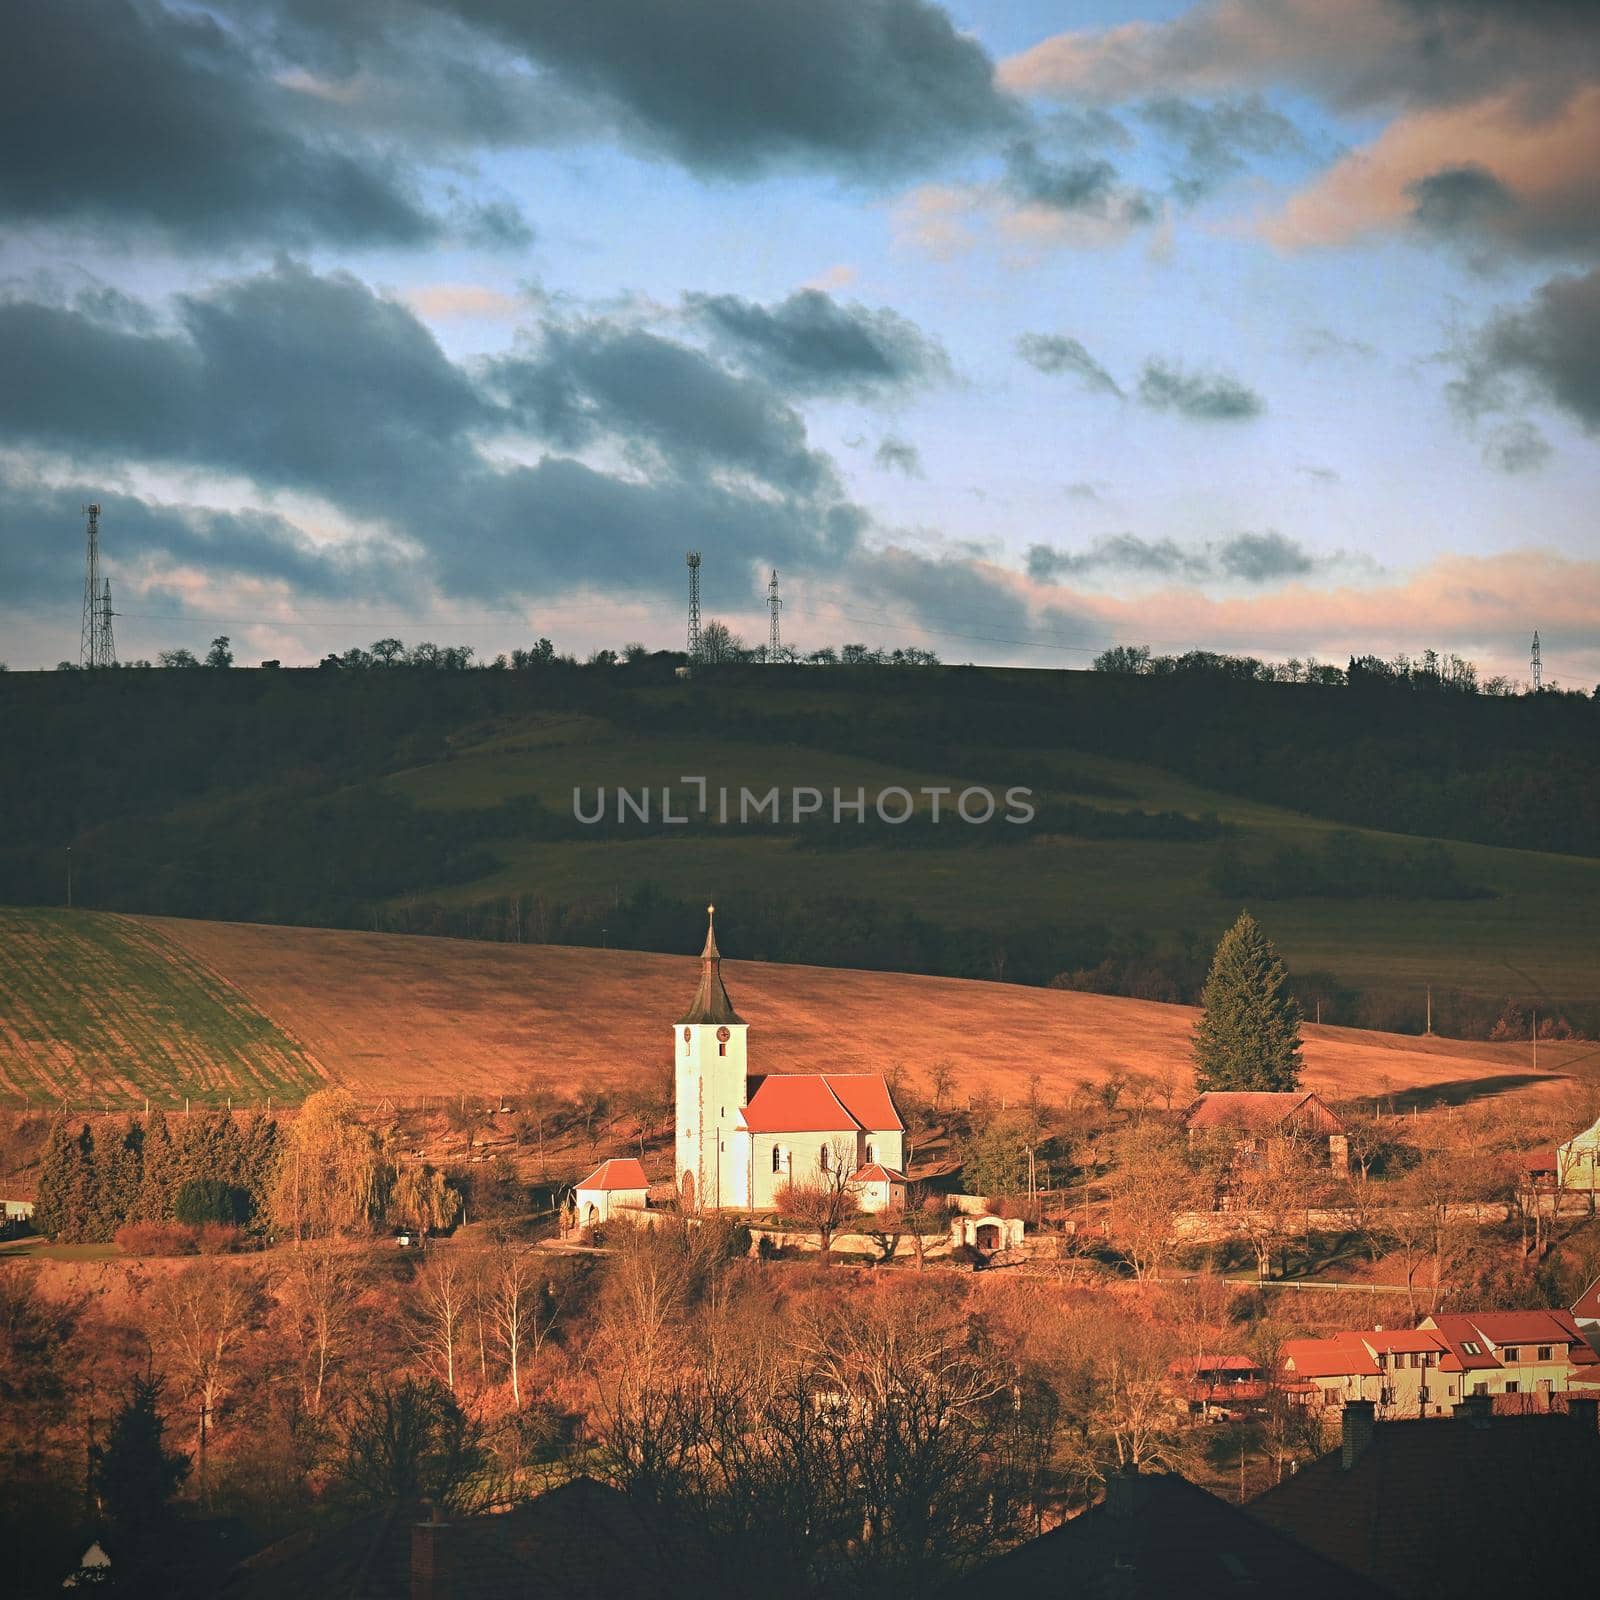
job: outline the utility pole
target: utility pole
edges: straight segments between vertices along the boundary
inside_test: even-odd
[[[71,846],[69,843],[66,847],[66,907],[71,910],[72,904],[72,867]]]
[[[1535,1006],[1532,1011],[1532,1066],[1534,1071],[1538,1071],[1538,1033],[1537,1010]]]
[[[1425,1034],[1430,1037],[1433,1035],[1432,1018],[1431,983],[1427,987],[1426,1016]]]

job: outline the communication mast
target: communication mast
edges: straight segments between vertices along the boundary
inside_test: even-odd
[[[780,614],[782,602],[779,596],[778,575],[774,568],[771,574],[768,592],[768,605],[770,613],[769,641],[767,659],[769,664],[778,662],[780,655]]]
[[[1530,668],[1533,692],[1537,693],[1542,691],[1542,667],[1539,635],[1536,629],[1533,635],[1531,650]]]
[[[690,577],[687,641],[688,654],[690,662],[698,662],[702,655],[700,591],[700,577],[701,555],[700,551],[690,551],[685,555]]]
[[[100,618],[101,645],[103,658],[102,665],[116,666],[116,657],[112,619],[115,614],[112,608],[111,587],[108,577],[104,581]]]
[[[112,634],[109,579],[102,584],[99,569],[99,503],[91,503],[83,507],[87,520],[87,541],[80,648],[80,665],[86,668],[115,666],[115,652]]]

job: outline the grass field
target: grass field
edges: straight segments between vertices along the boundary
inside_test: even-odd
[[[157,920],[146,926],[233,981],[265,1015],[293,1027],[331,1077],[363,1096],[514,1092],[535,1081],[565,1093],[592,1084],[612,1091],[669,1065],[672,1025],[692,996],[697,974],[695,958],[251,925]],[[751,1071],[884,1070],[903,1062],[908,1080],[926,1085],[935,1062],[952,1063],[958,1095],[1021,1099],[1036,1071],[1054,1099],[1116,1070],[1172,1077],[1178,1098],[1189,1092],[1190,1008],[1069,992],[908,975],[728,961],[723,966],[734,1003],[749,1024]],[[1600,1063],[1594,1044],[1542,1044],[1536,1073],[1527,1046],[1465,1043],[1326,1027],[1306,1028],[1306,1083],[1337,1097],[1373,1096],[1424,1109],[1506,1094],[1529,1100],[1558,1097]]]
[[[1237,901],[1215,894],[1208,877],[1217,846],[1209,843],[1043,837],[1025,847],[807,852],[752,825],[716,833],[552,843],[512,836],[488,841],[502,866],[487,877],[426,893],[447,905],[524,892],[566,902],[617,896],[646,880],[691,899],[757,884],[777,895],[869,897],[953,925],[1004,931],[1020,922],[1100,923],[1168,943],[1188,929],[1209,943],[1238,911]],[[1600,958],[1600,861],[1451,842],[1463,879],[1494,891],[1494,898],[1457,901],[1304,898],[1254,905],[1294,970],[1326,970],[1353,987],[1411,993],[1420,1019],[1424,986],[1547,1005],[1594,1002]],[[985,771],[912,770],[808,748],[638,737],[593,718],[552,716],[484,729],[457,742],[450,759],[394,775],[385,781],[426,807],[470,809],[527,794],[566,814],[577,786],[591,804],[595,786],[675,786],[682,804],[685,773],[731,788],[803,784],[875,794],[885,784],[982,783],[997,787],[1028,780],[1041,759],[985,757]],[[1055,776],[1045,794],[1110,809],[1215,813],[1236,826],[1241,854],[1257,859],[1291,843],[1315,851],[1335,823],[1206,789],[1160,768],[1065,750],[1043,763]],[[1415,849],[1416,838],[1353,829],[1390,850]],[[626,928],[613,928],[615,942],[628,943]]]
[[[88,1103],[98,1097],[149,1096],[156,1104],[180,1104],[185,1096],[298,1099],[322,1080],[314,1060],[288,1029],[264,1016],[238,988],[149,921],[101,913],[0,908],[0,1103]]]

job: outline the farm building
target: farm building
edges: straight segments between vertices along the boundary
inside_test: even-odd
[[[1345,1124],[1315,1092],[1277,1092],[1217,1091],[1201,1094],[1184,1113],[1183,1123],[1191,1141],[1211,1135],[1235,1138],[1237,1160],[1271,1163],[1284,1148],[1292,1144],[1315,1147],[1335,1172],[1344,1172],[1348,1161],[1348,1140]]]

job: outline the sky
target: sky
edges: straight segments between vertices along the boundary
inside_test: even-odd
[[[704,613],[764,643],[768,575],[778,571],[787,644],[916,644],[950,660],[1081,668],[1112,642],[1329,660],[1437,649],[1521,679],[1538,628],[1547,681],[1592,689],[1600,670],[1600,25],[1593,0],[1275,0],[1075,4],[1022,0],[223,0],[20,0],[0,25],[0,659],[19,670],[78,656],[86,501],[97,500],[123,660],[229,635],[238,659],[303,662],[384,636],[473,644],[481,658],[548,636],[563,651],[684,645],[688,548],[701,550]]]

